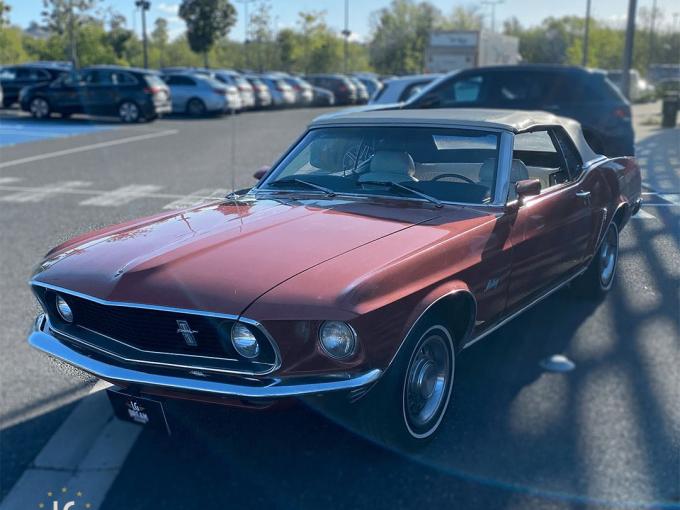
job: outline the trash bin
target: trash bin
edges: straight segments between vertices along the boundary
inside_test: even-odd
[[[680,94],[673,93],[671,94],[666,94],[663,99],[662,108],[662,127],[667,128],[674,128],[677,123],[677,115],[680,104]]]

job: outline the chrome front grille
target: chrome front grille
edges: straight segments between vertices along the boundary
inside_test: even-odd
[[[99,351],[117,359],[122,362],[257,375],[270,373],[279,366],[279,358],[276,346],[264,330],[257,324],[249,320],[249,327],[258,339],[260,346],[260,353],[256,359],[246,359],[236,352],[230,341],[230,330],[237,317],[187,310],[156,307],[125,303],[112,303],[62,289],[34,285],[34,290],[48,315],[52,329],[66,339]],[[57,295],[61,296],[73,310],[74,323],[66,323],[56,311],[55,302]]]

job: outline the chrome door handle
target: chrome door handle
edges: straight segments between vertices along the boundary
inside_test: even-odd
[[[579,191],[575,193],[576,197],[583,199],[586,203],[590,203],[590,198],[591,192],[589,191]]]

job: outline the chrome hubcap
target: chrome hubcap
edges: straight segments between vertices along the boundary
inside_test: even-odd
[[[451,374],[451,360],[445,339],[436,333],[422,341],[417,350],[412,356],[407,375],[405,390],[405,408],[408,421],[413,425],[419,428],[428,426],[438,414],[445,402]]]
[[[120,108],[120,116],[127,122],[131,122],[137,119],[138,114],[138,110],[136,106],[132,103],[123,103]]]
[[[612,280],[615,269],[618,249],[618,237],[616,232],[613,228],[609,229],[600,249],[599,257],[600,265],[600,279],[603,286],[607,286],[610,282]]]
[[[32,101],[30,110],[33,115],[37,117],[43,117],[47,116],[49,109],[47,102],[43,99],[37,98]]]

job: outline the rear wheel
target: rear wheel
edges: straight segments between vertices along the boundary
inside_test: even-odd
[[[49,117],[51,112],[50,110],[50,106],[46,99],[40,97],[36,97],[31,100],[29,105],[29,109],[33,117],[37,119],[44,119]]]
[[[197,98],[192,98],[187,104],[187,113],[192,116],[201,116],[205,115],[206,111],[206,107],[204,102]]]
[[[579,295],[591,298],[597,298],[601,297],[609,291],[613,285],[618,260],[619,240],[619,232],[616,223],[612,222],[608,228],[598,250],[584,274],[575,281],[575,289]]]
[[[123,101],[119,106],[119,116],[121,121],[125,123],[137,123],[140,119],[140,111],[138,106],[134,102],[130,101]]]

